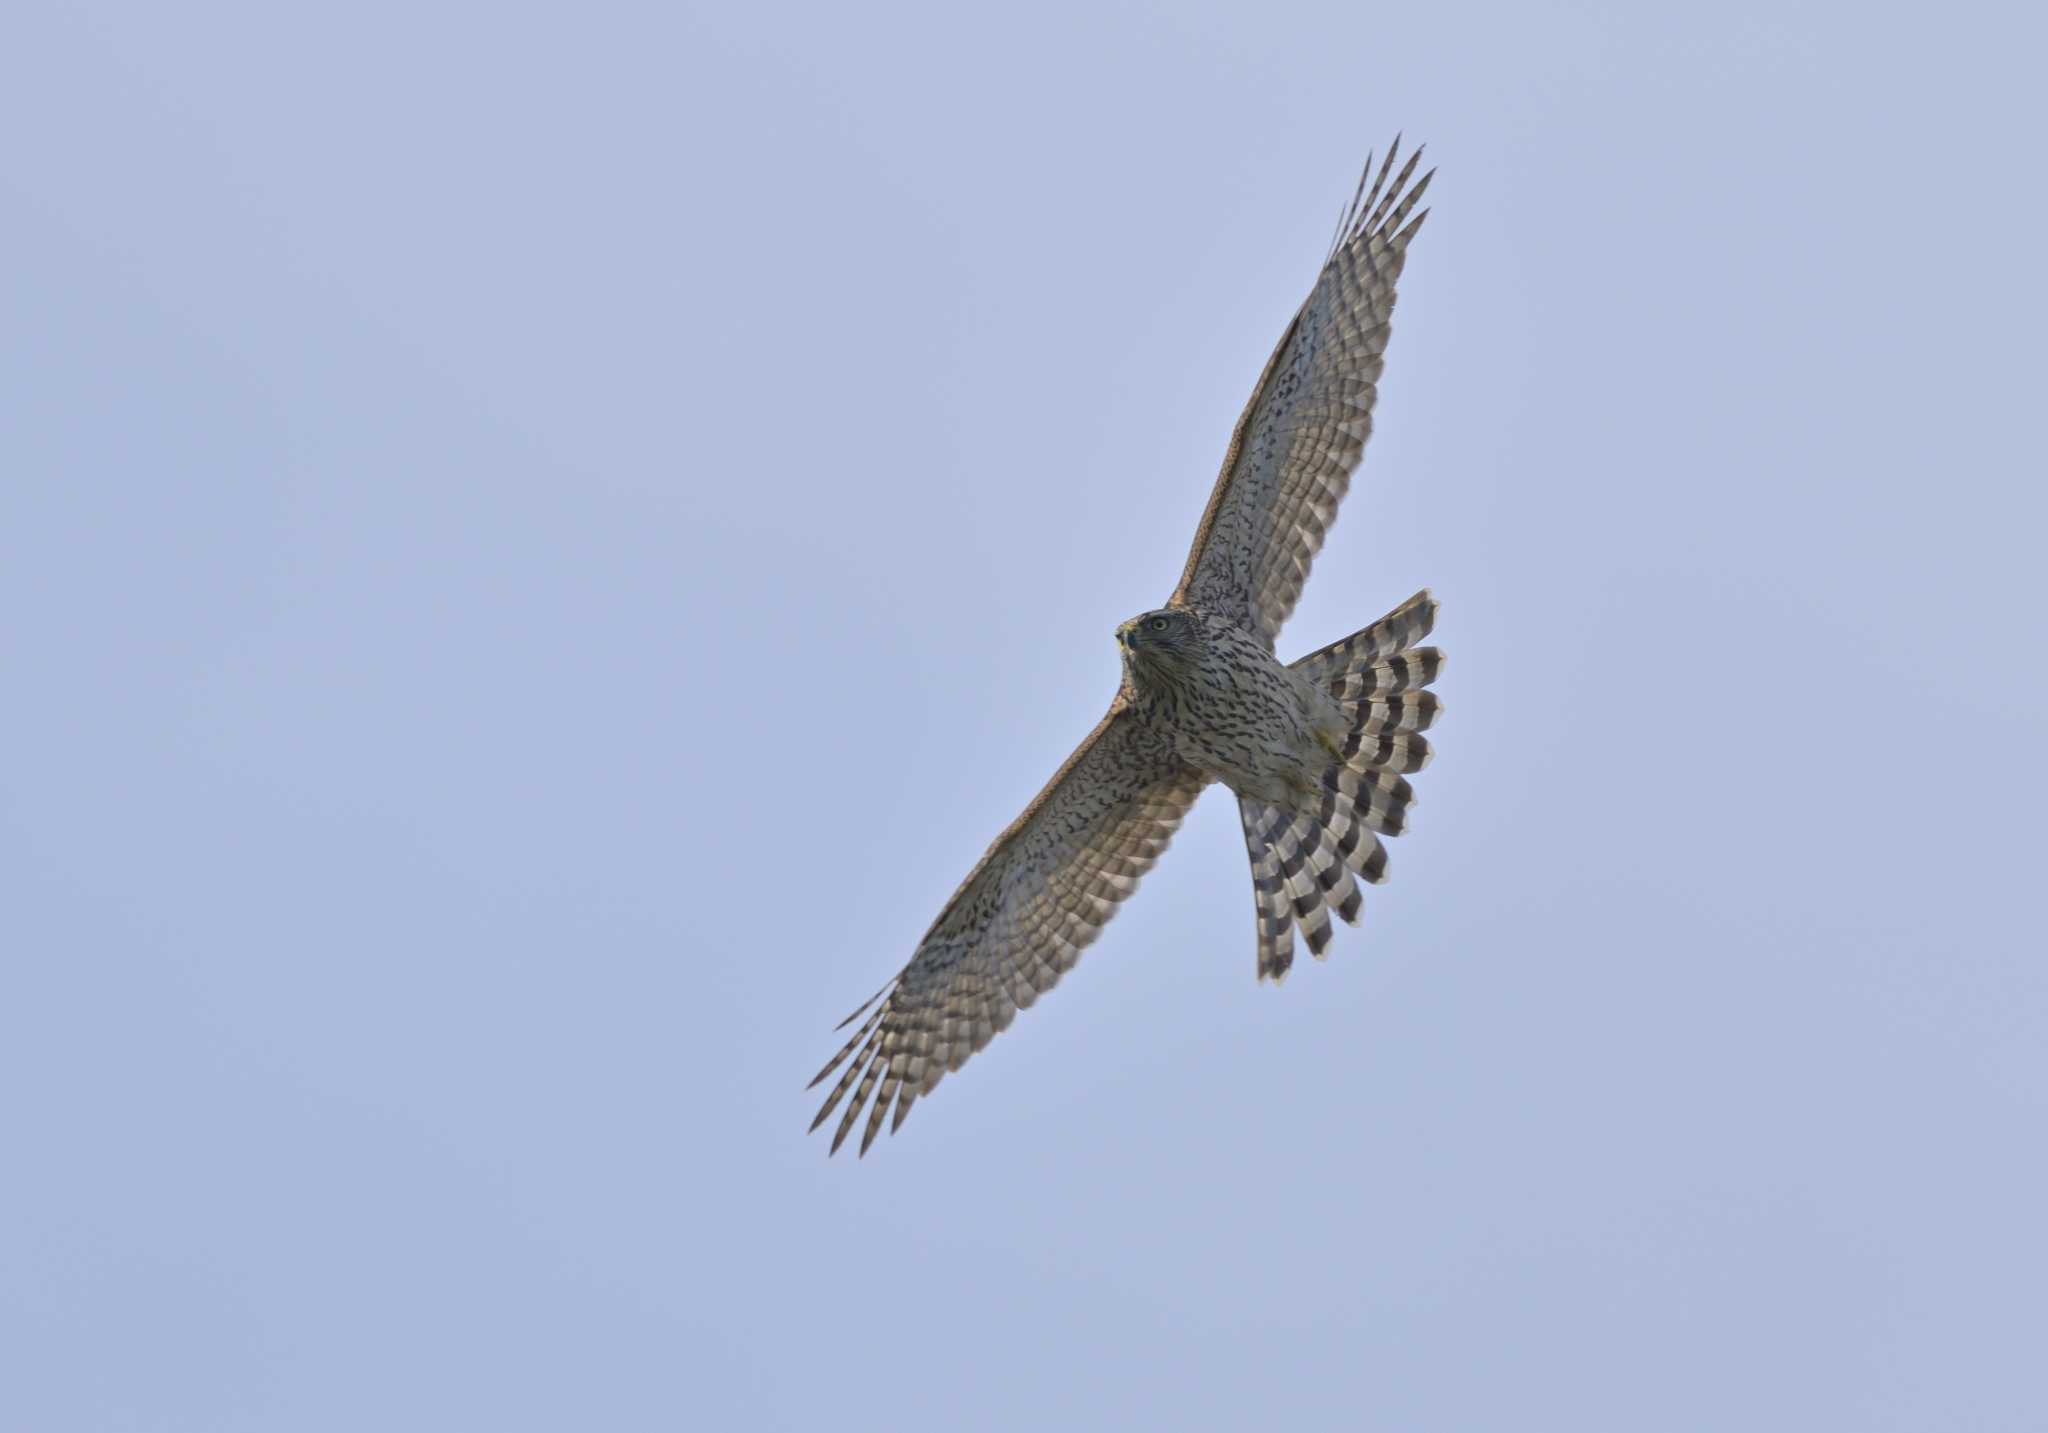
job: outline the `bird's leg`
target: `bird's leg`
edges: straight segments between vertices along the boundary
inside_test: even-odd
[[[1334,763],[1341,763],[1343,759],[1343,749],[1347,731],[1341,728],[1333,728],[1318,726],[1314,733],[1318,743],[1331,758]]]

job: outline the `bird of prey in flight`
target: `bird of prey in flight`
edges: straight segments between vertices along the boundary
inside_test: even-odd
[[[1236,794],[1252,870],[1258,977],[1282,978],[1292,965],[1296,929],[1319,958],[1331,939],[1330,912],[1355,923],[1361,903],[1358,881],[1383,882],[1388,858],[1380,837],[1403,832],[1413,773],[1427,762],[1441,652],[1418,644],[1431,630],[1438,607],[1427,589],[1357,633],[1284,665],[1273,650],[1363,453],[1405,254],[1429,211],[1414,212],[1435,171],[1414,180],[1420,149],[1394,174],[1398,138],[1375,175],[1369,158],[1312,291],[1281,337],[1236,425],[1182,576],[1165,605],[1118,626],[1123,678],[1106,715],[968,874],[898,975],[843,1023],[860,1026],[811,1084],[846,1066],[810,1127],[814,1130],[847,1101],[830,1146],[835,1153],[866,1107],[863,1155],[889,1115],[893,1133],[913,1105],[1061,979],[1158,857],[1201,790],[1219,780]]]

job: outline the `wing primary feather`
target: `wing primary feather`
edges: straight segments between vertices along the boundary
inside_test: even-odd
[[[1397,134],[1384,157],[1380,170],[1362,204],[1355,214],[1351,237],[1355,238],[1357,234],[1367,227],[1362,216],[1369,212],[1377,204],[1388,174],[1400,150],[1401,135]]]
[[[843,1143],[859,1115],[867,1104],[877,1078],[886,1063],[886,1059],[873,1051],[879,1051],[883,1039],[879,1031],[863,1054],[865,1069],[858,1086],[854,1091],[832,1141],[828,1154],[835,1153]]]
[[[831,1073],[868,1036],[882,1016],[884,1010],[876,1010],[874,1014],[809,1083],[805,1088],[813,1088]]]
[[[1437,171],[1433,167],[1408,191],[1394,210],[1385,227],[1398,231],[1415,205],[1424,194]]]
[[[1418,146],[1405,163],[1392,185],[1379,200],[1376,208],[1363,226],[1364,231],[1369,233],[1378,228],[1387,211],[1401,195],[1427,146]]]
[[[901,1087],[901,1076],[894,1068],[894,1059],[887,1056],[891,1067],[882,1080],[881,1089],[874,1102],[859,1146],[858,1155],[863,1158],[877,1136],[891,1107],[897,1100]]]
[[[835,1030],[842,1029],[857,1019],[897,983],[893,978],[847,1017],[834,1027]]]
[[[1340,207],[1339,221],[1325,257],[1325,268],[1341,246],[1345,242],[1355,223],[1359,205],[1363,197],[1373,166],[1374,155],[1369,151],[1352,196],[1348,202]]]
[[[816,1130],[832,1112],[839,1102],[844,1097],[856,1078],[871,1061],[880,1043],[881,1036],[878,1032],[865,1045],[819,1110],[807,1132]],[[859,1105],[857,1100],[853,1110],[849,1110],[849,1120]],[[843,1125],[839,1137],[845,1136]]]

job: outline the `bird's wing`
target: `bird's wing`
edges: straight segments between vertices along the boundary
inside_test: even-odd
[[[1313,560],[1336,514],[1367,438],[1399,278],[1408,245],[1429,211],[1409,216],[1435,171],[1409,185],[1422,151],[1418,148],[1388,185],[1399,144],[1398,138],[1368,190],[1370,158],[1316,285],[1279,342],[1236,426],[1173,602],[1214,611],[1238,621],[1271,644],[1298,598]]]
[[[814,1130],[853,1092],[831,1144],[835,1152],[874,1095],[860,1148],[865,1153],[893,1104],[892,1133],[916,1101],[978,1050],[1070,969],[1166,846],[1207,779],[1175,757],[1164,739],[1127,711],[1122,696],[1016,821],[1000,835],[955,893],[909,962],[888,986],[841,1024],[863,1023],[812,1082],[815,1086],[852,1058],[810,1127]]]

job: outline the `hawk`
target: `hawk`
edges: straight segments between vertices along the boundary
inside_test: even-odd
[[[1286,665],[1273,650],[1363,453],[1405,253],[1429,211],[1413,212],[1435,170],[1414,181],[1419,147],[1388,183],[1400,146],[1398,137],[1375,176],[1369,157],[1312,291],[1283,334],[1235,428],[1181,579],[1165,605],[1116,628],[1124,672],[1107,714],[967,875],[900,973],[843,1023],[860,1026],[811,1084],[846,1066],[810,1127],[815,1130],[846,1100],[830,1149],[836,1153],[865,1108],[864,1155],[887,1117],[893,1134],[914,1104],[1060,980],[1153,865],[1202,789],[1219,780],[1237,795],[1252,873],[1258,978],[1282,979],[1293,962],[1296,929],[1319,959],[1331,940],[1330,912],[1354,924],[1362,902],[1357,881],[1383,882],[1388,858],[1380,837],[1402,833],[1413,794],[1407,776],[1427,764],[1442,653],[1417,645],[1431,630],[1438,607],[1426,589],[1365,629]]]

